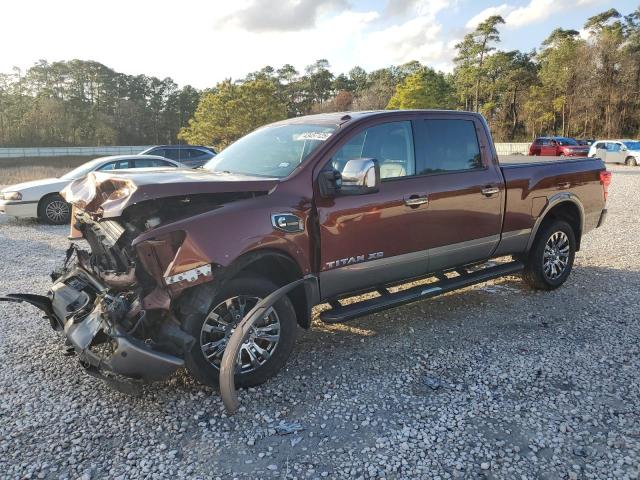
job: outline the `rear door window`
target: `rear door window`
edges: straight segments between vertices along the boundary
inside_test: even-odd
[[[416,121],[417,169],[417,174],[430,174],[482,169],[484,168],[474,122],[470,120],[458,119],[427,119]]]

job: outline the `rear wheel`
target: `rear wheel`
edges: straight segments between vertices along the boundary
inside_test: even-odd
[[[70,223],[70,205],[58,194],[54,194],[48,196],[43,199],[39,207],[39,218],[45,222],[54,225],[60,225]]]
[[[206,313],[192,313],[185,320],[185,330],[195,338],[196,342],[185,358],[187,370],[199,381],[204,384],[217,387],[219,382],[220,364],[227,344],[236,326],[257,303],[279,287],[266,279],[258,277],[239,277],[224,284],[215,294]],[[249,387],[261,384],[274,375],[283,367],[293,348],[297,334],[297,323],[294,307],[286,295],[271,308],[263,318],[256,322],[241,349],[237,362],[235,384],[240,387]]]
[[[576,250],[576,242],[574,233],[572,228],[567,222],[559,220],[552,220],[542,226],[536,237],[525,264],[525,269],[523,275],[524,280],[533,288],[544,290],[552,290],[562,285],[566,280],[571,272]]]
[[[628,157],[627,157],[625,161],[625,165],[633,167],[637,166],[637,162],[635,158],[636,157],[630,156]]]

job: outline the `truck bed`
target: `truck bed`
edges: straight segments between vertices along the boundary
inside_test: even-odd
[[[516,155],[503,155],[498,157],[498,160],[501,167],[506,167],[528,165],[543,165],[551,163],[555,164],[560,163],[568,163],[589,160],[594,160],[587,157],[570,157],[548,156],[540,156]]]
[[[575,157],[536,157],[515,155],[499,157],[500,168],[504,177],[506,189],[505,210],[503,232],[526,231],[534,228],[535,222],[549,203],[553,203],[557,199],[575,199],[576,205],[580,205],[581,226],[583,234],[597,226],[604,204],[603,188],[600,182],[600,172],[606,168],[600,158]]]

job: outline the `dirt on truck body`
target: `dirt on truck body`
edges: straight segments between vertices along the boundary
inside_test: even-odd
[[[326,302],[332,306],[319,317],[326,322],[340,322],[505,275],[520,273],[534,289],[557,289],[568,278],[582,235],[603,223],[610,175],[599,158],[500,165],[486,123],[479,114],[444,111],[384,111],[317,115],[286,120],[258,129],[224,150],[201,170],[170,170],[152,173],[94,173],[69,185],[61,194],[73,207],[72,228],[89,245],[71,244],[63,268],[52,274],[54,283],[47,296],[12,294],[3,299],[30,302],[43,310],[55,329],[63,331],[70,347],[90,373],[112,380],[148,381],[164,377],[183,365],[202,383],[221,386],[228,395],[238,386],[259,385],[282,368],[294,345],[297,327],[309,328],[312,306]],[[433,282],[391,293],[388,287],[432,276]],[[340,300],[366,292],[378,292],[376,297],[343,305]],[[232,411],[238,403],[228,396],[224,402]],[[486,263],[501,256],[508,262]]]

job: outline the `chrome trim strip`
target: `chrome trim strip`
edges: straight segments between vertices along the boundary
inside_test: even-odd
[[[408,279],[423,276],[431,272],[462,265],[489,258],[500,238],[500,234],[490,236],[426,250],[352,264],[320,272],[319,277],[321,298],[327,299],[344,294]]]
[[[414,252],[362,262],[322,271],[319,276],[321,299],[328,299],[344,293],[356,291],[377,285],[381,285],[408,278],[416,277],[428,273],[428,250]]]
[[[462,265],[487,258],[491,255],[500,240],[500,235],[491,235],[493,236],[484,237],[454,244],[437,247],[429,250],[429,271],[435,271]]]

